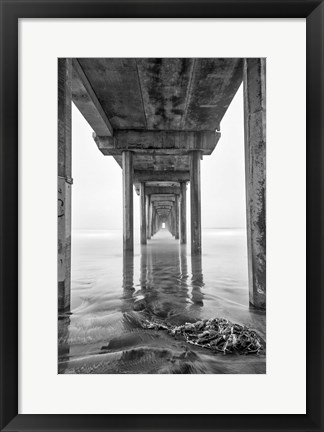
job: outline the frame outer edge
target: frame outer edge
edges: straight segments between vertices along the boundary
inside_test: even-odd
[[[75,430],[79,418],[88,416],[76,416],[18,415],[18,321],[18,234],[18,121],[18,17],[51,17],[64,4],[54,1],[32,2],[28,0],[9,3],[5,0],[0,0],[1,28],[1,76],[0,87],[1,101],[0,114],[1,122],[0,165],[0,244],[1,319],[1,345],[0,430]],[[307,68],[307,83],[311,85],[313,97],[319,93],[312,111],[313,119],[308,112],[307,123],[313,129],[307,131],[307,142],[312,144],[307,163],[307,168],[314,172],[309,175],[308,193],[314,186],[314,190],[306,201],[311,206],[307,215],[307,232],[310,237],[307,250],[308,254],[307,263],[308,267],[307,282],[318,288],[317,295],[312,297],[307,303],[307,315],[311,318],[312,330],[317,326],[315,337],[310,328],[307,333],[309,343],[320,337],[320,349],[309,346],[310,352],[307,360],[312,362],[312,371],[306,375],[311,379],[307,385],[308,398],[307,407],[316,406],[315,412],[309,412],[307,425],[305,416],[301,416],[299,428],[286,421],[274,428],[272,421],[260,428],[258,422],[251,421],[249,430],[276,430],[323,431],[324,422],[323,399],[324,356],[323,331],[323,261],[324,233],[323,206],[324,179],[323,172],[324,161],[323,138],[323,69],[323,40],[324,8],[322,3],[315,9],[315,2],[302,1],[298,12],[292,10],[292,6],[286,1],[282,1],[280,7],[273,1],[273,17],[284,17],[277,11],[286,9],[285,16],[304,17],[303,11],[309,10],[307,36],[316,44],[311,53],[310,64]],[[89,9],[89,2],[72,2],[67,0],[58,17],[66,17],[79,7],[78,15],[82,15],[82,10]],[[83,424],[82,430],[106,430],[103,420],[100,427],[89,428],[89,418]],[[118,425],[113,419],[110,430],[131,430],[131,427]],[[129,426],[142,429],[142,422],[139,417],[134,423],[129,422]],[[244,16],[243,3],[232,16]],[[163,429],[157,425],[155,428],[145,426],[145,431]],[[218,431],[232,428],[221,424]],[[243,419],[242,425],[239,430],[246,430],[246,423]],[[175,426],[174,430],[184,430],[183,426]],[[161,5],[156,11],[154,16],[159,16]],[[144,2],[138,2],[141,6],[138,10],[143,10]],[[318,253],[317,259],[313,260],[313,253]],[[309,80],[313,72],[314,84]],[[131,15],[127,11],[119,16]],[[307,107],[311,102],[307,94]],[[260,2],[251,2],[260,7]],[[235,4],[230,1],[232,10]],[[310,317],[310,311],[316,316]],[[312,257],[308,256],[311,249]],[[112,10],[112,4],[107,10]],[[212,430],[218,430],[215,425]],[[99,10],[98,3],[94,2]]]
[[[0,278],[1,298],[0,302],[1,312],[1,378],[0,397],[1,401],[0,410],[0,426],[1,430],[9,421],[17,415],[18,409],[18,55],[12,55],[18,52],[18,26],[17,7],[13,8],[6,2],[1,1],[0,5],[1,23],[1,82],[1,104],[0,181],[1,185],[0,194],[0,218],[1,222],[0,231]]]
[[[324,312],[323,292],[324,246],[324,133],[324,83],[324,6],[323,2],[307,17],[307,94],[306,98],[307,112],[306,116],[307,132],[307,158],[306,162],[307,174],[307,252],[306,261],[307,265],[306,282],[307,289],[306,293],[307,327],[306,331],[307,337],[307,380],[306,384],[307,402],[307,415],[314,425],[320,430],[324,429],[323,395],[324,391],[324,345],[323,334],[324,322],[323,318]]]

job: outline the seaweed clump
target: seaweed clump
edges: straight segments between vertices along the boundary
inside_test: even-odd
[[[224,354],[258,354],[264,349],[261,341],[256,332],[246,326],[230,322],[229,320],[222,318],[215,318],[198,321],[194,323],[185,323],[184,325],[176,326],[155,321],[150,321],[146,320],[142,322],[142,327],[146,329],[162,330],[166,330],[170,335],[174,336],[181,335],[188,343],[208,349],[214,352],[221,352]]]

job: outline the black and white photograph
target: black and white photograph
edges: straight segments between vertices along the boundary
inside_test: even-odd
[[[58,251],[58,374],[266,374],[266,58],[175,58],[83,58],[58,58],[58,119]]]

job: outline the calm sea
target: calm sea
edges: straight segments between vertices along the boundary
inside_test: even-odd
[[[174,324],[181,324],[206,318],[221,317],[254,328],[265,341],[265,313],[249,308],[248,295],[246,233],[244,229],[203,229],[203,255],[199,258],[190,256],[190,244],[186,247],[180,245],[167,230],[163,229],[149,241],[147,246],[140,246],[136,237],[134,257],[123,257],[122,246],[122,231],[74,231],[72,238],[72,312],[71,317],[59,320],[59,373],[265,373],[265,355],[253,355],[247,356],[214,354],[207,350],[174,339],[163,331],[145,330],[138,325],[138,319],[143,317],[154,318]]]

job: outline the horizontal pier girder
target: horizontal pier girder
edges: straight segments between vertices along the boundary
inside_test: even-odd
[[[146,195],[159,194],[164,194],[162,193],[168,194],[172,194],[176,195],[180,194],[180,184],[178,183],[173,183],[177,185],[178,186],[163,186],[163,182],[157,183],[160,186],[148,186],[149,183],[154,184],[154,182],[145,182],[145,190]],[[140,193],[140,183],[135,183],[135,189],[137,194],[139,195]],[[166,185],[171,184],[173,184],[170,182],[166,182],[165,181]]]
[[[170,206],[172,207],[174,203],[174,201],[168,200],[166,201],[162,201],[152,202],[152,203],[154,207],[163,206]]]
[[[172,203],[168,204],[164,204],[164,203],[162,204],[158,203],[152,206],[156,209],[171,209],[173,207],[173,203],[171,204]]]
[[[175,201],[175,196],[171,194],[152,194],[151,196],[151,200],[152,202],[159,201]]]
[[[213,151],[220,137],[220,132],[214,131],[176,131],[168,130],[158,131],[146,130],[142,131],[138,130],[116,130],[113,136],[99,136],[94,133],[94,139],[100,151],[105,155],[118,156],[123,151],[127,150],[136,152],[137,155],[152,153],[159,155],[184,155],[193,150],[198,150],[206,155],[210,155]]]
[[[190,171],[178,171],[166,170],[162,171],[146,170],[134,170],[134,182],[136,183],[152,181],[162,181],[172,182],[190,181]]]
[[[179,182],[165,181],[150,181],[146,182],[146,187],[175,187],[180,188],[180,184]]]
[[[180,194],[180,187],[146,187],[145,191],[146,195],[163,194]]]

